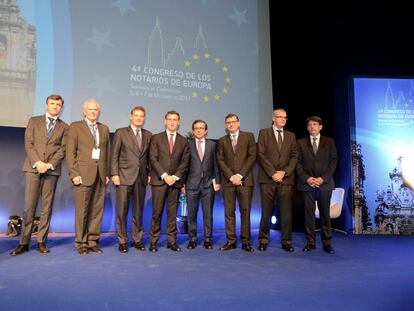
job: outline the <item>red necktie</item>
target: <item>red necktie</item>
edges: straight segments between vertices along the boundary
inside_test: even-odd
[[[169,143],[169,149],[171,155],[173,151],[174,142],[173,140],[174,134],[170,134]]]
[[[197,150],[199,157],[202,162],[203,159],[203,153],[201,145],[202,144],[202,140],[197,140],[198,145],[197,146]]]

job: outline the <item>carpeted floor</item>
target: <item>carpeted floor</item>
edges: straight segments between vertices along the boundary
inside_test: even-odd
[[[178,242],[184,250],[179,254],[166,249],[165,235],[161,240],[158,253],[142,252],[132,249],[126,254],[118,253],[115,234],[104,235],[100,244],[105,252],[101,255],[89,254],[84,257],[78,255],[73,246],[73,236],[52,236],[48,242],[52,252],[43,256],[32,245],[30,252],[12,258],[8,253],[18,244],[18,238],[0,237],[0,310],[33,310],[52,311],[114,310],[118,311],[141,310],[201,310],[205,311],[232,310],[242,311],[283,310],[414,310],[414,237],[374,236],[343,236],[335,233],[333,243],[336,254],[330,255],[323,252],[319,244],[317,250],[307,254],[301,251],[304,242],[303,233],[294,233],[295,253],[288,253],[279,248],[279,232],[272,232],[270,248],[265,252],[246,253],[240,248],[220,254],[218,249],[225,241],[225,234],[215,234],[214,250],[209,251],[199,246],[194,250],[186,250],[186,235],[179,236]],[[257,232],[252,234],[257,247]]]

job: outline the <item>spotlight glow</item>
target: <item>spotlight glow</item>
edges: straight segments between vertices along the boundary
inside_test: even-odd
[[[271,224],[273,224],[273,225],[277,223],[277,219],[275,215],[274,214],[271,218]]]

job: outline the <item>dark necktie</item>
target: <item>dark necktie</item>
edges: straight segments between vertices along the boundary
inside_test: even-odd
[[[171,155],[173,151],[174,142],[173,138],[174,136],[174,134],[170,134],[169,143],[169,150]]]
[[[277,132],[278,132],[277,139],[278,150],[280,151],[282,147],[283,140],[282,136],[281,132],[282,134],[282,130],[278,129]]]
[[[231,135],[231,141],[234,154],[236,150],[237,142],[236,135],[234,134]]]
[[[142,148],[142,140],[141,131],[140,129],[136,129],[135,132],[136,137],[138,145],[139,150],[143,149]]]
[[[50,134],[54,126],[55,119],[51,117],[48,117],[49,121],[47,128],[47,135],[50,136]]]
[[[316,137],[311,138],[313,139],[313,141],[312,145],[313,151],[316,156],[318,149],[318,148],[316,143],[317,139]]]

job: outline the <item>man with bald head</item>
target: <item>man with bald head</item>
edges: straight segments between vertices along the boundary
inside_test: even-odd
[[[97,122],[101,110],[100,103],[94,99],[87,99],[83,105],[84,120],[73,122],[69,128],[66,156],[69,176],[72,182],[75,202],[75,245],[80,255],[85,255],[90,252],[99,253],[103,252],[97,245],[99,239],[104,205],[105,187],[109,180],[109,130],[107,126],[101,123]]]

